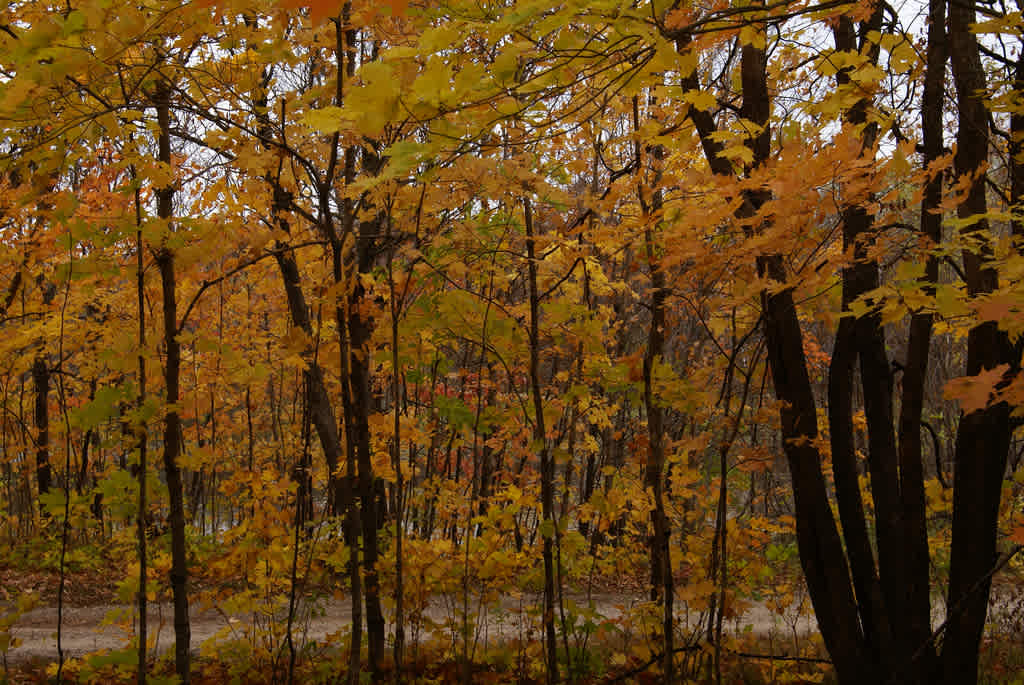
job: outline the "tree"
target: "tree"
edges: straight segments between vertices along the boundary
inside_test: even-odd
[[[475,679],[484,612],[508,608],[508,596],[536,597],[535,642],[523,646],[518,676],[572,681],[594,674],[588,647],[604,627],[591,594],[596,582],[640,570],[648,599],[621,620],[649,639],[623,668],[654,669],[663,680],[727,679],[740,647],[727,619],[763,596],[794,609],[785,560],[796,554],[839,681],[975,682],[992,576],[1020,549],[1019,486],[1006,481],[1020,402],[1020,148],[1023,59],[998,50],[993,36],[1020,32],[1007,8],[929,0],[927,32],[881,2],[691,4],[663,2],[324,2],[215,0],[210,17],[178,5],[22,0],[0,17],[0,417],[5,534],[40,541],[48,534],[26,511],[62,512],[72,546],[138,572],[125,582],[145,612],[148,591],[174,596],[178,677],[190,678],[188,603],[200,597],[269,617],[286,602],[288,621],[247,626],[254,669],[291,680],[314,676],[295,630],[309,587],[349,595],[353,617],[338,678],[361,679],[364,635],[373,677],[412,663],[431,597],[450,595],[453,614],[442,635],[464,683]],[[932,625],[938,588],[946,592],[947,619]],[[956,101],[944,99],[945,63],[951,59]],[[141,623],[137,673],[145,678],[147,652]],[[404,624],[388,645],[389,607]],[[150,472],[147,455],[159,448],[164,469]]]

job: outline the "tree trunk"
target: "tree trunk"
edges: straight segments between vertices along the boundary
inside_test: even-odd
[[[905,508],[906,554],[906,599],[908,612],[905,627],[908,642],[913,652],[910,656],[913,661],[906,666],[909,674],[917,674],[917,682],[930,683],[938,680],[935,648],[931,641],[930,572],[921,435],[921,422],[933,320],[932,313],[922,312],[911,316],[906,362],[903,372],[899,440],[900,489]],[[946,50],[945,31],[945,0],[929,0],[928,44],[923,98],[921,107],[923,163],[926,167],[943,155],[942,107],[944,94]],[[942,238],[940,205],[942,192],[942,176],[936,172],[926,183],[921,203],[920,233],[930,246],[938,246]],[[939,269],[938,258],[929,253],[925,267],[926,292],[934,295]]]
[[[376,566],[379,555],[378,534],[378,488],[373,469],[369,422],[371,403],[370,384],[371,380],[369,343],[374,323],[372,319],[364,310],[365,290],[360,281],[361,276],[370,272],[373,264],[369,245],[380,228],[378,220],[360,223],[360,235],[357,241],[357,259],[359,267],[349,299],[347,322],[350,349],[348,381],[352,398],[350,409],[352,421],[350,425],[358,464],[358,483],[363,542],[362,555],[369,657],[375,676],[379,677],[383,670],[386,626],[382,611],[378,574]]]
[[[969,685],[977,682],[979,647],[986,617],[992,570],[997,560],[997,532],[998,510],[1012,429],[1008,404],[1002,402],[961,416],[955,446],[952,540],[947,604],[949,613],[942,651],[943,670],[948,684]],[[970,31],[976,14],[972,2],[949,2],[949,49],[957,94],[959,125],[954,163],[957,176],[972,178],[966,199],[958,208],[958,217],[978,219],[963,230],[980,243],[976,251],[965,251],[963,257],[965,280],[971,298],[993,291],[998,285],[997,273],[987,262],[991,259],[984,174],[988,159],[988,111],[985,103],[986,81],[976,35]],[[1005,333],[992,321],[976,325],[968,334],[966,375],[973,375],[1008,363],[1011,373],[1018,372],[1019,362]]]
[[[139,574],[137,604],[139,613],[137,679],[138,685],[145,685],[147,676],[148,620],[147,611],[148,559],[146,530],[148,510],[146,479],[148,471],[148,427],[141,421],[136,428],[137,448],[139,452],[137,482],[139,490],[137,506],[136,535],[138,548]],[[135,193],[136,222],[139,227],[136,234],[136,288],[138,320],[138,392],[136,400],[137,407],[140,412],[145,404],[147,383],[145,350],[146,340],[144,246],[141,229],[142,217],[141,194],[138,188]]]
[[[162,246],[157,252],[156,259],[161,278],[163,307],[164,341],[166,351],[165,378],[167,411],[164,428],[164,466],[170,502],[171,556],[170,578],[173,596],[175,640],[175,661],[176,673],[184,685],[190,683],[190,633],[188,595],[188,575],[185,533],[184,501],[181,469],[177,462],[182,450],[182,428],[178,409],[181,354],[177,327],[175,261],[173,250]],[[161,83],[153,100],[157,110],[159,130],[158,148],[159,162],[171,165],[169,86]],[[168,222],[172,215],[173,186],[156,190],[158,217]]]
[[[50,371],[47,359],[44,354],[38,354],[33,362],[32,373],[34,392],[34,419],[36,430],[36,471],[39,496],[47,494],[52,486],[52,474],[49,453],[49,420],[48,405],[50,382]],[[47,516],[44,509],[42,515]]]
[[[644,243],[652,290],[650,298],[651,317],[642,368],[644,408],[647,416],[648,452],[644,473],[644,488],[651,493],[653,507],[650,512],[652,528],[649,549],[652,601],[660,601],[662,609],[662,676],[667,684],[675,682],[674,653],[674,582],[670,552],[670,523],[666,514],[664,497],[665,455],[664,410],[655,398],[654,379],[654,366],[664,357],[667,293],[665,275],[656,256],[652,224],[659,221],[663,202],[660,188],[655,187],[647,200],[641,182],[638,186],[638,197],[645,219]],[[661,173],[660,166],[664,151],[657,147],[650,150],[655,186],[660,181]],[[638,97],[633,97],[634,131],[640,129]],[[642,152],[638,140],[634,145],[634,154],[638,169],[642,169]]]
[[[547,441],[540,381],[539,360],[539,302],[533,218],[530,198],[524,198],[524,213],[528,267],[528,279],[530,314],[529,353],[529,372],[534,413],[534,426],[533,435],[540,459],[541,500],[543,521],[541,526],[544,573],[543,621],[546,662],[546,682],[551,685],[559,681],[555,624],[555,576],[553,553],[554,529],[554,467]]]
[[[840,683],[853,685],[876,679],[864,646],[864,639],[843,546],[830,506],[818,447],[817,411],[803,348],[803,339],[792,290],[788,285],[784,261],[779,254],[765,254],[756,258],[758,275],[783,286],[761,294],[768,361],[776,396],[782,401],[780,412],[783,446],[791,474],[796,513],[797,539],[802,567],[824,642],[833,660]],[[760,134],[747,142],[753,153],[753,167],[764,164],[770,156],[770,105],[764,49],[748,43],[741,50],[742,117],[762,127]],[[690,114],[713,173],[734,176],[731,162],[721,155],[722,144],[713,137],[716,122],[708,112],[691,108]],[[751,189],[744,192],[744,201],[737,213],[738,219],[750,221],[769,197],[768,190]],[[696,72],[682,78],[684,90],[700,89]],[[689,50],[690,38],[683,36],[676,38],[677,51]]]

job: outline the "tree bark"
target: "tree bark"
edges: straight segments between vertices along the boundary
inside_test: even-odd
[[[650,298],[651,315],[642,370],[644,406],[647,418],[648,452],[644,473],[644,486],[652,498],[651,518],[652,532],[649,544],[652,601],[660,601],[662,610],[662,675],[666,683],[675,683],[674,652],[674,585],[670,549],[671,528],[665,508],[664,482],[665,478],[665,451],[664,410],[655,398],[654,379],[654,367],[664,356],[667,294],[665,274],[656,255],[652,224],[659,221],[663,200],[660,188],[655,188],[650,194],[650,199],[645,198],[643,184],[638,184],[638,196],[645,220],[644,243],[652,290]],[[633,97],[634,130],[639,130],[638,96]],[[660,165],[664,152],[659,148],[653,148],[650,156],[655,165]],[[641,147],[638,140],[635,144],[635,158],[639,169],[642,159]],[[659,167],[653,170],[656,184],[661,176]]]
[[[357,254],[358,272],[349,295],[347,322],[350,349],[348,381],[351,395],[350,411],[352,424],[346,429],[352,431],[358,466],[358,483],[362,532],[362,554],[368,647],[371,666],[378,677],[383,671],[386,626],[382,611],[378,574],[376,566],[379,555],[378,532],[379,516],[377,479],[373,470],[369,422],[371,403],[370,341],[374,323],[364,306],[365,292],[360,276],[370,273],[373,265],[371,246],[379,230],[379,221],[360,221],[360,234],[357,239]]]
[[[547,440],[540,380],[539,359],[539,322],[540,310],[535,243],[535,234],[531,202],[529,198],[524,198],[524,219],[528,268],[528,292],[530,312],[529,328],[529,373],[534,414],[533,438],[539,452],[542,514],[542,556],[544,568],[543,626],[546,661],[546,683],[552,685],[559,681],[555,624],[555,576],[553,552],[554,532],[554,461],[550,454]]]
[[[921,683],[937,682],[935,647],[931,640],[930,567],[926,520],[921,424],[933,321],[931,312],[917,312],[911,317],[906,360],[903,373],[899,439],[900,490],[905,509],[906,601],[908,613],[904,624],[908,643],[913,651],[907,669]],[[942,107],[944,94],[946,51],[945,28],[945,0],[929,0],[928,42],[923,96],[921,105],[923,161],[926,168],[943,155]],[[940,205],[942,192],[942,174],[934,173],[926,183],[921,203],[920,234],[927,247],[938,246],[942,237]],[[926,258],[925,273],[926,293],[934,294],[938,278],[939,266],[937,257],[930,253]]]
[[[175,256],[173,250],[163,246],[156,252],[156,261],[161,276],[164,334],[166,357],[164,376],[167,408],[164,425],[164,467],[170,501],[171,561],[170,578],[173,596],[175,641],[175,663],[176,673],[184,685],[190,683],[190,633],[188,595],[188,574],[185,532],[184,499],[181,469],[177,462],[182,450],[182,431],[180,415],[178,410],[181,355],[178,333],[176,303]],[[169,86],[160,84],[154,98],[158,119],[158,160],[164,164],[171,165]],[[157,212],[160,219],[169,222],[172,216],[173,186],[157,189]]]
[[[44,354],[38,354],[34,360],[32,368],[32,372],[34,395],[34,419],[36,431],[36,472],[39,496],[47,494],[52,486],[52,475],[49,448],[49,417],[48,406],[50,382],[50,371],[47,359]],[[44,519],[47,515],[43,509]]]
[[[136,428],[137,448],[139,452],[137,482],[139,489],[137,507],[136,532],[139,566],[137,605],[139,613],[137,679],[138,685],[145,685],[147,677],[148,620],[147,610],[148,558],[146,529],[148,512],[148,503],[146,481],[148,470],[148,428],[141,420]],[[138,392],[136,400],[137,409],[141,412],[146,399],[147,371],[145,353],[146,337],[144,247],[141,228],[142,218],[141,193],[136,189],[135,198],[136,222],[139,227],[136,234],[136,292],[138,317]]]
[[[892,623],[907,618],[904,505],[900,497],[895,434],[893,427],[892,375],[879,313],[873,309],[854,319],[843,318],[838,329],[830,375],[829,411],[836,494],[867,649],[877,673],[890,673],[913,649],[909,636]],[[842,270],[842,308],[849,313],[851,304],[879,286],[879,263],[868,255],[874,218],[865,208],[870,196],[847,205],[842,212],[844,250],[852,254],[855,262]],[[867,534],[867,521],[860,496],[853,438],[853,405],[851,401],[855,356],[858,360],[868,429],[868,460],[876,524],[877,568]],[[840,18],[834,29],[837,50],[864,54],[871,64],[878,64],[879,46],[866,37],[882,28],[882,6],[876,5],[868,20],[857,26],[847,15]],[[860,131],[860,155],[873,157],[878,125],[867,120],[870,97],[860,97],[844,115],[844,122]],[[837,72],[837,85],[841,88],[853,87],[848,68]]]
[[[843,545],[830,506],[818,446],[817,411],[803,348],[802,332],[782,255],[766,253],[756,258],[758,275],[782,286],[761,294],[768,362],[776,395],[781,402],[780,413],[783,445],[792,480],[801,564],[825,645],[833,659],[839,681],[844,685],[868,682],[875,677],[864,644],[864,638]],[[740,116],[762,127],[760,133],[747,142],[753,153],[752,170],[767,162],[770,154],[769,101],[765,49],[749,44],[742,47],[740,70],[743,99]],[[690,114],[713,173],[735,176],[731,162],[721,155],[722,145],[713,136],[717,127],[709,113],[691,108]],[[736,218],[750,223],[770,194],[766,189],[747,189]],[[683,77],[683,90],[700,89],[696,73]],[[690,38],[682,36],[676,38],[677,51],[689,50]],[[757,233],[756,227],[749,227],[748,234]]]
[[[947,605],[950,611],[942,648],[943,671],[948,684],[969,685],[977,682],[979,646],[985,622],[993,568],[997,561],[997,536],[998,508],[1012,430],[1008,404],[1002,402],[961,416],[955,445],[952,541]],[[989,114],[985,103],[986,79],[975,34],[970,31],[976,15],[973,2],[949,2],[949,50],[957,96],[959,125],[954,163],[957,176],[971,178],[967,197],[958,208],[958,217],[976,219],[962,231],[977,240],[977,249],[963,252],[964,273],[969,296],[976,297],[998,288],[998,273],[990,266],[989,229],[985,191],[985,173],[988,156]],[[1006,363],[1015,374],[1020,364],[1005,333],[991,320],[973,327],[968,334],[966,373],[971,376]]]

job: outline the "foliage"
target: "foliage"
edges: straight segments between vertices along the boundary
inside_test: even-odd
[[[1019,441],[1021,329],[1022,66],[1020,13],[990,2],[972,27],[987,83],[973,90],[987,121],[980,164],[969,170],[953,133],[972,107],[964,87],[940,104],[939,153],[925,153],[924,90],[935,40],[925,20],[935,1],[894,10],[878,2],[706,3],[551,0],[421,2],[217,0],[201,3],[16,0],[0,16],[0,529],[4,566],[72,574],[107,569],[120,600],[213,605],[233,620],[191,666],[150,663],[150,677],[211,682],[301,681],[401,671],[424,682],[597,682],[616,677],[783,682],[850,681],[812,568],[802,462],[821,476],[816,536],[826,519],[857,584],[856,533],[844,505],[858,500],[871,572],[887,580],[892,503],[883,451],[908,445],[900,413],[912,411],[902,384],[919,383],[919,463],[926,602],[962,614],[960,513],[971,505],[990,513],[998,574],[987,557],[967,584],[1019,591],[1024,573],[1024,472]],[[977,459],[1002,465],[973,500],[961,478],[984,471],[961,442],[974,420],[1002,413],[1008,450]],[[98,682],[137,677],[138,640],[119,651],[54,665],[52,676]],[[992,656],[1018,626],[989,623],[980,662],[988,678],[1010,677],[1020,654]],[[322,638],[305,638],[301,627],[344,598],[363,617]],[[943,656],[927,625],[926,640],[895,657],[859,633],[883,669],[916,668],[915,649]],[[784,393],[797,366],[806,374],[808,408]],[[8,629],[27,608],[0,615],[0,653],[15,654]],[[984,331],[1006,342],[1003,357],[978,361]],[[790,346],[776,331],[781,311],[797,334]],[[925,353],[911,345],[927,318]],[[817,611],[821,634],[799,628]],[[922,228],[930,215],[942,220],[937,236]],[[878,341],[883,374],[865,349]],[[881,598],[900,634],[893,597]],[[858,585],[853,616],[869,604]],[[816,661],[831,652],[837,673]],[[949,39],[961,36],[951,9]],[[910,379],[915,354],[925,370]]]

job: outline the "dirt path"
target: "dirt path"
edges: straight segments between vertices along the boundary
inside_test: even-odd
[[[65,658],[78,657],[91,652],[124,648],[134,631],[131,607],[125,604],[64,608],[61,640]],[[22,643],[8,652],[8,662],[14,664],[32,660],[57,661],[57,609],[49,607],[30,610],[14,624],[11,634]],[[286,618],[279,614],[275,616],[244,614],[229,615],[214,608],[193,608],[190,616],[192,647],[197,650],[206,640],[241,638],[255,626],[264,630],[273,627],[283,633]],[[527,636],[528,631],[537,636],[537,615],[526,611],[539,603],[532,597],[523,597],[522,601],[506,599],[499,608],[486,608],[475,631],[478,647]],[[297,612],[293,635],[301,641],[323,642],[329,634],[347,630],[351,622],[350,602],[346,599],[324,602]],[[461,626],[460,609],[450,598],[438,597],[432,600],[424,612],[419,627],[422,636],[458,634]],[[155,635],[157,652],[169,650],[174,642],[172,609],[170,605],[157,605],[148,613],[151,640]],[[738,621],[730,619],[728,628],[750,625],[759,633],[790,633],[791,628],[765,607],[756,607],[746,612]],[[623,595],[603,594],[593,596],[595,612],[605,620],[616,621],[641,598]],[[812,620],[801,618],[797,629],[802,633],[813,628]],[[407,640],[411,639],[418,623],[406,620]],[[471,603],[470,612],[480,611],[479,607]],[[582,604],[585,598],[573,597],[574,601]]]

